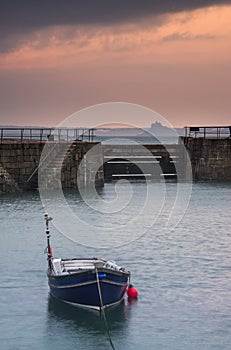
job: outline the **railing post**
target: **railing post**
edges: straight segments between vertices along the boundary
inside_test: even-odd
[[[24,129],[21,129],[21,143],[23,140]]]

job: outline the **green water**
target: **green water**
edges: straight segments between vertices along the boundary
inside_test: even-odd
[[[57,231],[55,227],[51,226],[53,253],[58,257],[91,257],[96,256],[115,260],[119,265],[126,266],[132,273],[132,282],[139,291],[138,301],[133,303],[126,301],[118,307],[107,311],[106,316],[112,340],[116,349],[147,350],[154,349],[185,350],[230,349],[231,339],[231,253],[230,208],[231,188],[230,184],[194,184],[188,207],[173,230],[165,230],[167,211],[162,211],[157,221],[148,229],[142,230],[142,226],[154,213],[150,210],[145,214],[139,212],[139,203],[143,201],[145,190],[145,184],[133,184],[134,198],[130,200],[129,213],[139,218],[136,225],[143,233],[132,238],[131,226],[126,228],[127,214],[122,209],[113,215],[90,209],[75,192],[66,193],[66,199],[74,213],[81,213],[81,219],[87,218],[90,223],[100,227],[121,224],[124,230],[120,236],[121,246],[117,247],[118,240],[114,237],[101,236],[106,242],[104,249],[99,248],[93,230],[84,228],[83,244],[73,242]],[[0,342],[2,350],[37,350],[110,349],[103,317],[96,313],[74,308],[50,298],[47,282],[46,269],[44,222],[43,218],[44,210],[38,193],[29,193],[17,196],[2,196],[0,200],[0,223],[1,227],[0,244],[1,269],[0,280]],[[107,184],[99,196],[110,201],[115,197],[114,184]],[[168,203],[173,203],[172,198],[176,192],[176,184],[170,184],[166,187]],[[160,201],[157,193],[152,200],[156,202]],[[57,207],[62,214],[62,209],[57,201]],[[93,202],[97,204],[97,197]]]

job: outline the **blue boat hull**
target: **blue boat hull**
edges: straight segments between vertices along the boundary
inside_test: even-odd
[[[127,288],[129,279],[129,275],[125,273],[113,272],[109,272],[105,270],[98,271],[98,275],[94,272],[87,272],[75,273],[65,276],[55,276],[48,273],[48,276],[51,295],[57,298],[67,302],[82,306],[99,310],[106,307],[119,303],[123,298]]]

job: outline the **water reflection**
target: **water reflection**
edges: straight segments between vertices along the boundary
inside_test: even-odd
[[[97,334],[100,333],[105,333],[105,323],[103,315],[97,311],[85,309],[68,304],[57,299],[49,295],[48,302],[48,322],[51,326],[55,324],[59,324],[63,328],[67,327],[69,332],[71,327],[73,331],[86,331]],[[129,319],[130,313],[130,306],[124,301],[116,306],[105,310],[106,320],[110,331],[117,332],[122,330],[127,327],[127,323]]]

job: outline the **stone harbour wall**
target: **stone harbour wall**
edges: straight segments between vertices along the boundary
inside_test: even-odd
[[[99,187],[104,185],[103,155],[101,143],[75,141],[67,143],[65,141],[57,143],[53,141],[45,142],[46,141],[22,140],[3,140],[0,144],[0,194],[7,193],[13,193],[38,188],[39,176],[44,188],[48,190],[56,189],[60,185],[64,188],[74,188],[94,186]],[[185,137],[183,140],[190,157],[192,168],[193,179],[200,181],[231,181],[231,139],[214,139]],[[41,155],[45,145],[48,146],[48,157],[41,160]]]
[[[66,142],[58,143],[49,141],[48,151],[50,152],[47,158],[41,162],[41,155],[45,145],[48,143],[44,141],[24,140],[24,142],[12,140],[3,140],[0,144],[0,194],[5,193],[13,193],[38,188],[39,171],[42,175],[42,170],[44,170],[44,177],[43,185],[49,189],[55,189],[57,185],[56,177],[60,179],[63,188],[78,188],[78,186],[103,186],[104,182],[103,171],[103,161],[101,145],[97,143],[83,142],[79,141],[64,143]],[[63,154],[63,149],[68,150]]]
[[[19,187],[13,177],[0,165],[0,194],[3,193],[15,193],[20,191]]]
[[[21,142],[4,140],[0,145],[0,165],[2,170],[2,174],[6,176],[2,176],[2,180],[0,184],[0,193],[7,193],[18,192],[24,190],[26,186],[26,182],[29,177],[38,166],[39,165],[40,157],[44,144],[39,142]]]
[[[193,177],[194,180],[203,181],[231,182],[231,138],[221,139],[196,138],[186,137],[184,139],[184,143],[189,153],[191,161]]]

